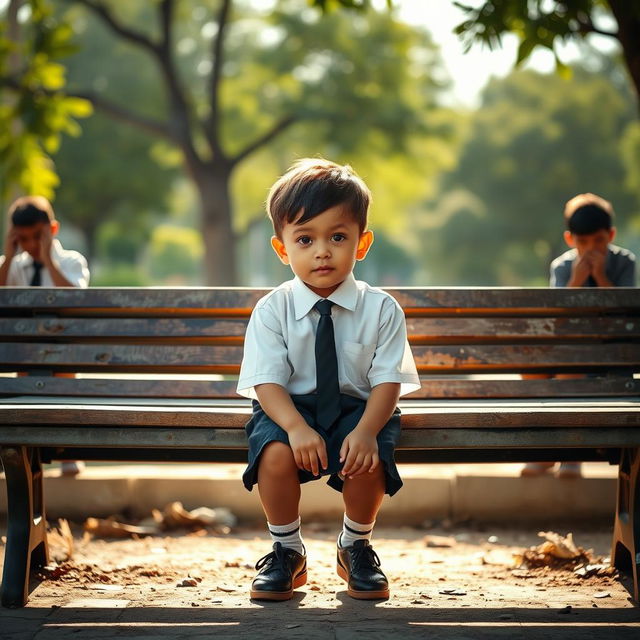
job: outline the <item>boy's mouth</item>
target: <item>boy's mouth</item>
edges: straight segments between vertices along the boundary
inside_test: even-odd
[[[321,266],[313,270],[314,273],[325,274],[330,272],[333,271],[333,268],[328,266]]]

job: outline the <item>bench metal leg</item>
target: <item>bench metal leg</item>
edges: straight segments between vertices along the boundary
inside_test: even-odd
[[[622,449],[619,467],[617,504],[611,557],[613,565],[619,570],[630,573],[633,580],[633,597],[636,602],[640,600],[639,584],[640,570],[640,448]]]
[[[7,540],[4,562],[1,603],[3,607],[22,607],[27,603],[28,595],[30,569],[48,564],[48,555],[43,490],[43,476],[39,450],[22,446],[16,447],[0,447],[0,456],[4,468],[7,486],[8,520]]]

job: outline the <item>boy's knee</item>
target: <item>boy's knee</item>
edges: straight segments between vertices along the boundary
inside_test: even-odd
[[[272,476],[288,476],[292,473],[297,473],[297,469],[291,448],[286,444],[278,441],[274,441],[265,446],[260,457],[259,469],[260,473],[266,473]]]

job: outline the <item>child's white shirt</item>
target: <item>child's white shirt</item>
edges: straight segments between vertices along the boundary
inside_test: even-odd
[[[86,260],[83,255],[76,251],[70,250],[65,250],[57,239],[53,239],[51,248],[52,256],[56,261],[62,274],[75,287],[84,288],[88,286],[90,275]],[[14,256],[11,262],[7,279],[7,286],[17,286],[24,287],[29,286],[34,272],[33,259],[28,252],[22,251]],[[41,272],[41,287],[55,287],[49,269],[43,268]],[[5,256],[0,256],[0,266],[5,262]]]
[[[327,298],[334,303],[332,311],[341,392],[364,399],[368,398],[373,387],[384,382],[400,383],[402,396],[420,388],[420,381],[407,337],[404,313],[395,299],[390,294],[357,280],[351,275]],[[315,351],[315,335],[320,314],[312,307],[322,298],[310,289],[296,276],[281,285],[259,300],[254,309],[246,331],[243,360],[237,388],[239,394],[249,398],[256,398],[255,385],[273,383],[284,386],[290,395],[314,394],[316,387]]]

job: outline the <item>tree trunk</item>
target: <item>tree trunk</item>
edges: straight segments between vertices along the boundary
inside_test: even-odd
[[[624,57],[628,71],[636,92],[636,97],[640,102],[640,11],[637,2],[630,2],[627,0],[609,0],[609,4],[612,12],[618,24],[618,39],[622,47]]]
[[[203,168],[195,177],[195,181],[199,194],[201,213],[201,228],[205,249],[205,261],[204,268],[205,282],[207,286],[229,286],[237,284],[236,260],[235,256],[236,239],[233,232],[232,223],[232,205],[229,191],[230,185],[231,171],[224,165],[213,163]]]

